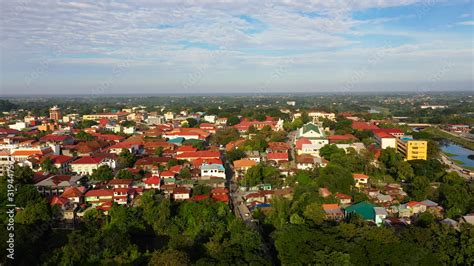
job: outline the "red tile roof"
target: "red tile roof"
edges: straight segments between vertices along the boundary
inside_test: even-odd
[[[50,134],[46,135],[41,138],[40,137],[40,141],[45,142],[50,141],[54,141],[59,142],[64,141],[68,139],[71,139],[71,136],[65,135]]]
[[[170,171],[163,171],[160,173],[160,177],[175,177],[175,173]]]
[[[309,138],[303,137],[299,139],[298,139],[295,144],[296,148],[300,150],[302,149],[302,145],[305,144],[312,144],[312,142],[308,139]]]
[[[53,164],[62,164],[70,161],[73,160],[73,157],[69,156],[61,155],[52,155],[44,157],[41,160],[41,162],[45,160],[46,158],[50,158]]]
[[[354,135],[350,134],[345,134],[343,135],[335,135],[329,136],[327,137],[329,141],[333,141],[348,140],[353,140],[357,139]]]
[[[353,129],[362,131],[363,130],[369,130],[378,129],[378,128],[375,124],[368,122],[357,121],[353,121],[352,123],[352,127]]]
[[[367,179],[370,177],[366,175],[361,173],[353,173],[353,178],[356,179]]]
[[[76,164],[98,164],[103,160],[102,158],[98,158],[87,156],[80,158],[72,162],[71,164],[75,165]]]
[[[184,145],[186,146],[182,146],[177,149],[176,152],[196,152],[198,149],[194,147],[189,145]]]
[[[50,201],[50,205],[52,206],[56,205],[60,205],[62,206],[69,202],[69,200],[68,199],[63,197],[53,196]]]
[[[178,187],[173,189],[173,194],[188,194],[190,193],[190,189],[188,188],[182,187]]]
[[[153,185],[160,184],[160,180],[161,181],[159,176],[152,176],[148,178],[147,178],[144,183],[149,185]]]
[[[108,183],[108,185],[131,185],[129,184],[133,183],[133,179],[123,179],[113,178],[115,179],[111,179]]]
[[[95,189],[93,190],[88,190],[90,191],[86,192],[85,197],[112,197],[113,195],[113,190],[111,189]]]
[[[182,159],[193,158],[197,159],[198,158],[220,158],[220,154],[219,152],[209,151],[198,151],[194,152],[185,152],[176,156],[177,159]]]
[[[287,160],[289,159],[288,154],[289,153],[283,152],[279,153],[268,153],[267,156],[268,160]]]
[[[77,188],[75,187],[68,187],[70,188],[66,188],[62,194],[61,197],[68,198],[78,197],[82,196],[83,193]]]

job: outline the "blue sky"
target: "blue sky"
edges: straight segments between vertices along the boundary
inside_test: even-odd
[[[275,1],[271,0],[253,1],[195,1],[109,0],[105,1],[27,0],[1,1],[1,58],[0,95],[23,94],[73,94],[102,95],[137,92],[141,93],[276,92],[323,91],[466,90],[473,90],[473,42],[474,8],[473,1],[393,0]]]

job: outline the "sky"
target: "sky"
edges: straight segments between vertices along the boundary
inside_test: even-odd
[[[1,0],[0,17],[0,95],[48,95],[81,94],[95,96],[105,96],[114,94],[217,93],[399,91],[474,90],[473,49],[474,1],[454,0],[346,0],[284,1],[262,0],[258,1],[204,0],[200,1],[130,0],[82,1],[51,0]]]

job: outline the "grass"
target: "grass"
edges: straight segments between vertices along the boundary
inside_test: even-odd
[[[451,157],[458,156],[456,154],[444,152],[445,155],[449,157]]]
[[[473,171],[474,171],[474,167],[472,166],[463,166],[463,168]]]
[[[456,164],[460,166],[464,165],[464,162],[460,161],[461,160],[451,159],[451,161],[452,161]]]

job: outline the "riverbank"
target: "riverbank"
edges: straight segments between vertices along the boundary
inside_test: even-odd
[[[441,129],[433,127],[429,127],[421,131],[429,134],[435,138],[440,138],[447,139],[470,150],[474,150],[474,142],[461,137],[456,136],[443,131]]]

